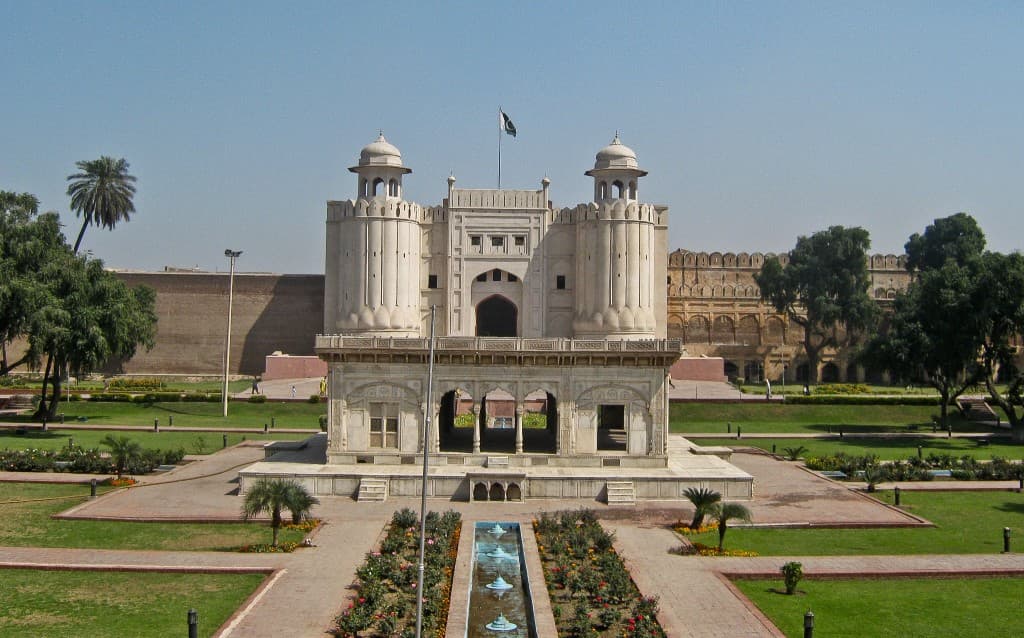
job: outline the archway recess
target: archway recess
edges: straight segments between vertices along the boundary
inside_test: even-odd
[[[515,304],[505,297],[500,295],[492,295],[479,303],[476,308],[476,335],[484,337],[518,337],[518,310]]]

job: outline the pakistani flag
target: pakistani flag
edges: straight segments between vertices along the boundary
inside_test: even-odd
[[[499,109],[500,117],[500,121],[499,123],[501,130],[515,138],[517,132],[515,126],[507,114],[500,110]]]

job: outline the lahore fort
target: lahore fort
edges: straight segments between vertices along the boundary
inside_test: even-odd
[[[578,242],[597,242],[598,234],[580,234],[575,222],[587,215],[586,205],[560,209],[551,204],[548,179],[536,191],[459,190],[451,177],[441,206],[425,207],[401,199],[401,177],[411,170],[403,166],[397,149],[382,138],[367,147],[381,167],[373,177],[359,177],[356,188],[363,202],[379,201],[405,220],[387,248],[420,255],[388,266],[394,287],[379,292],[393,295],[396,307],[354,308],[356,289],[346,298],[337,296],[354,272],[343,260],[351,260],[356,236],[345,226],[359,214],[355,202],[331,202],[328,206],[328,240],[327,274],[235,273],[231,372],[239,375],[262,376],[268,355],[291,355],[295,376],[307,376],[298,358],[314,356],[316,334],[370,329],[387,313],[386,328],[376,328],[378,334],[426,336],[429,306],[438,306],[440,334],[476,335],[499,334],[560,337],[600,334],[606,318],[627,323],[613,338],[680,338],[689,357],[721,357],[724,378],[749,381],[808,378],[797,328],[763,301],[753,277],[772,253],[668,251],[667,239],[668,208],[638,204],[642,234],[604,238],[636,249],[636,263],[623,256],[623,287],[606,292],[623,296],[614,318],[588,307],[602,291],[590,290],[592,265],[577,259]],[[158,334],[156,347],[108,369],[108,373],[202,375],[221,375],[229,274],[168,267],[162,272],[117,271],[128,285],[146,284],[157,291]],[[875,254],[869,257],[872,296],[884,307],[910,282],[903,256]],[[595,179],[595,201],[637,202],[637,180],[644,175],[631,151],[617,139],[606,148],[627,154],[625,173],[612,179]],[[842,349],[824,353],[818,374],[821,381],[887,381],[884,371],[862,369]],[[464,221],[466,210],[489,210],[502,232],[473,232]],[[663,290],[649,289],[628,308],[625,282],[642,277]],[[514,321],[511,327],[485,325],[489,319]],[[451,243],[454,236],[470,243],[465,247]],[[458,249],[460,257],[449,261],[448,252]]]

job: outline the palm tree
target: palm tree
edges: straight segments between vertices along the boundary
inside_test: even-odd
[[[84,221],[74,246],[74,252],[77,253],[86,228],[91,224],[113,229],[119,221],[129,221],[129,214],[136,212],[132,199],[136,188],[131,184],[137,179],[128,173],[129,164],[125,159],[103,156],[95,160],[76,162],[76,166],[83,172],[68,176],[67,180],[73,182],[68,186],[67,194],[71,199],[71,207]]]
[[[751,511],[745,506],[738,503],[717,503],[712,507],[711,514],[717,521],[718,525],[719,542],[718,549],[719,553],[723,550],[724,538],[726,534],[729,520],[736,519],[748,522],[751,520]]]
[[[115,438],[111,435],[108,435],[99,442],[109,447],[111,456],[114,462],[118,478],[121,478],[126,468],[134,461],[138,459],[141,454],[142,449],[140,444],[126,436],[122,436]]]
[[[246,493],[242,509],[243,516],[246,521],[264,512],[269,512],[271,516],[272,538],[272,546],[277,547],[279,529],[282,523],[282,510],[287,509],[291,512],[293,520],[307,517],[312,506],[316,501],[301,484],[293,480],[259,478]]]
[[[686,489],[683,493],[695,507],[695,512],[691,523],[689,527],[695,530],[701,526],[706,515],[711,512],[713,506],[721,500],[721,494],[715,491],[705,487],[695,488],[691,487]]]

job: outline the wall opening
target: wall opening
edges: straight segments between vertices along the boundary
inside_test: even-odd
[[[627,436],[625,428],[625,406],[620,404],[604,404],[599,406],[598,417],[597,450],[626,452],[627,448]]]
[[[518,310],[514,303],[500,295],[494,295],[482,301],[476,306],[476,335],[484,337],[518,337]]]

